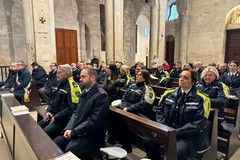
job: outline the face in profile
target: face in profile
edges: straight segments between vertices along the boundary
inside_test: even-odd
[[[136,75],[136,83],[144,82],[145,80],[143,77],[142,73],[140,72],[139,71]]]

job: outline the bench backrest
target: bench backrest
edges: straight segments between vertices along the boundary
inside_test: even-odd
[[[164,154],[167,159],[172,160],[176,160],[177,156],[176,149],[176,130],[170,127],[163,125],[151,120],[145,118],[138,115],[133,114],[111,106],[110,110],[110,114],[112,114],[115,116],[119,117],[124,122],[125,122],[128,127],[128,129],[133,131],[134,132],[138,135],[149,138],[149,139],[154,141],[154,142],[158,143],[164,148],[165,152]]]
[[[24,102],[24,100],[22,100],[22,104],[27,106],[28,107],[30,111],[34,111],[35,110],[34,107],[39,106],[41,105],[40,98],[38,92],[37,86],[36,85],[36,81],[32,80],[30,87],[30,92],[31,90],[29,97],[30,97],[30,101],[28,102]]]
[[[224,111],[224,120],[228,123],[230,123],[236,125],[236,123],[240,123],[237,121],[238,117],[239,113],[238,115],[239,109],[238,110],[239,106],[239,99],[237,97],[233,98],[235,97],[230,97],[227,106],[225,106]]]
[[[0,66],[0,77],[1,77],[0,81],[5,81],[6,77],[7,78],[9,71],[9,66]]]

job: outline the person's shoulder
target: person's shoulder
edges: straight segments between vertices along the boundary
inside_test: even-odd
[[[196,94],[204,99],[208,99],[209,98],[208,94],[205,93],[199,90],[197,90]]]
[[[100,86],[98,86],[98,92],[101,94],[107,94],[107,92]]]

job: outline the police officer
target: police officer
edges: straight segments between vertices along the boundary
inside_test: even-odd
[[[227,85],[230,89],[235,91],[240,99],[240,73],[237,71],[239,64],[237,61],[231,61],[229,68],[229,72],[224,73],[222,77],[221,81]]]
[[[229,87],[227,86],[219,80],[220,77],[218,72],[216,68],[211,66],[209,66],[203,70],[201,74],[201,78],[197,83],[196,85],[197,89],[205,93],[209,96],[211,103],[211,107],[219,110],[218,115],[219,119],[219,123],[220,125],[223,120],[224,116],[224,107],[227,105],[229,96]]]
[[[159,123],[175,128],[177,131],[177,160],[184,160],[188,157],[195,157],[200,159],[201,155],[200,154],[207,150],[211,146],[208,137],[208,132],[206,129],[207,119],[209,115],[210,111],[210,101],[208,97],[198,91],[195,86],[195,82],[197,81],[197,72],[193,70],[189,69],[185,69],[180,73],[179,83],[179,87],[175,89],[166,91],[163,95],[160,101],[159,107],[157,109],[156,118]],[[161,159],[159,151],[160,146],[156,143],[145,138],[145,147],[148,158],[153,160],[157,160]]]
[[[71,119],[67,125],[64,130],[64,134],[54,139],[54,141],[62,150],[66,152],[70,151],[81,159],[88,154],[98,149],[103,146],[107,127],[107,120],[109,108],[109,97],[104,89],[96,84],[97,78],[97,73],[95,69],[82,69],[80,77],[80,85],[84,88],[83,92],[80,97],[80,100],[76,109],[76,113],[72,115]]]
[[[62,131],[70,119],[76,107],[79,100],[78,96],[79,96],[81,91],[79,85],[73,80],[71,67],[68,63],[63,65],[59,65],[58,68],[57,75],[57,79],[59,82],[57,89],[53,94],[53,96],[52,100],[49,105],[44,116],[43,120],[40,121],[39,124],[44,130],[52,139],[59,135]]]

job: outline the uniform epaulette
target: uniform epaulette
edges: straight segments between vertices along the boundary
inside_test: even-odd
[[[102,94],[106,94],[106,92],[103,88],[99,86],[98,89],[99,93]]]

